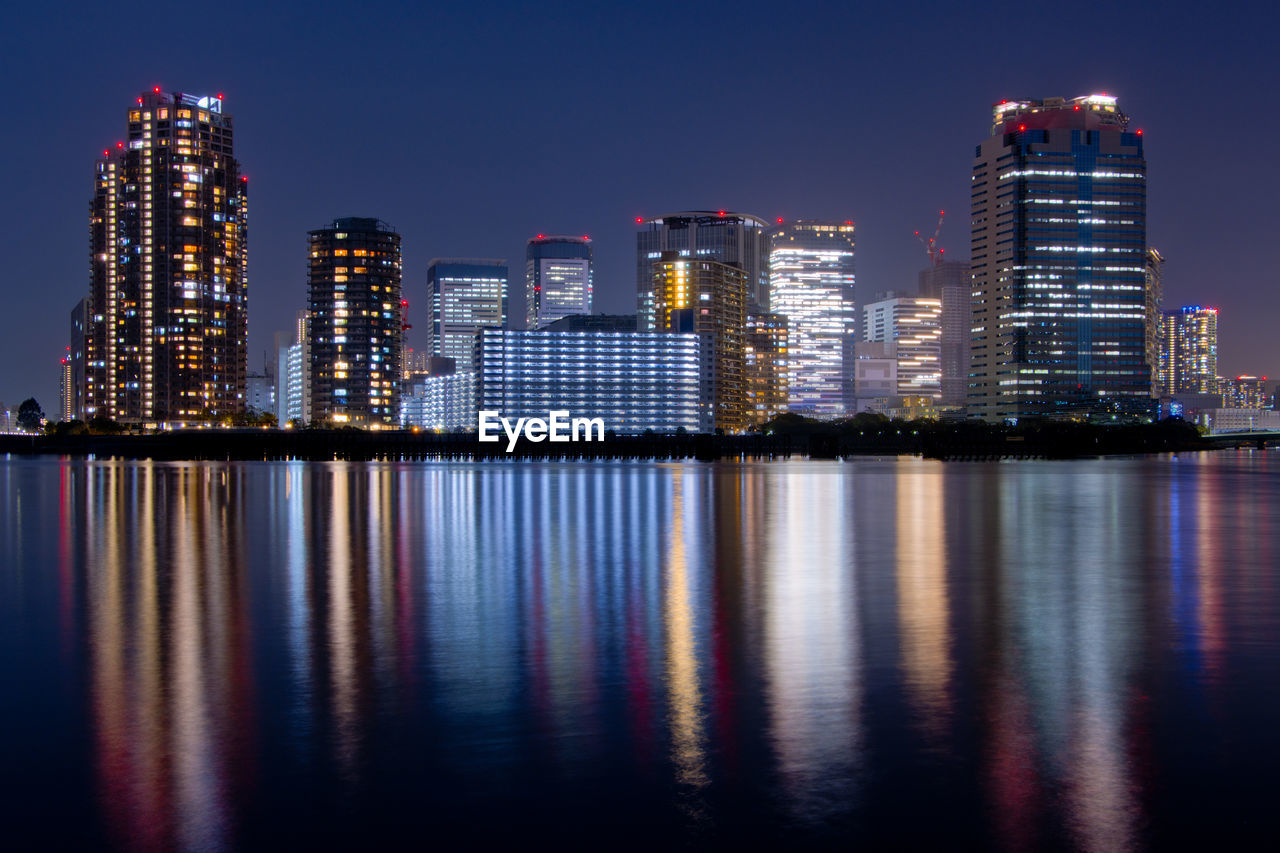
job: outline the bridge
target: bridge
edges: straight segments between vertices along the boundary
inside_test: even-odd
[[[1255,447],[1261,450],[1269,445],[1275,446],[1280,445],[1280,430],[1245,430],[1214,433],[1204,436],[1205,440],[1215,447]]]

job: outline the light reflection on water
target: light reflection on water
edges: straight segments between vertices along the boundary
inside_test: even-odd
[[[0,752],[18,756],[1,804],[34,819],[32,836],[139,849],[211,849],[412,834],[423,820],[493,838],[531,831],[570,838],[859,839],[897,844],[948,841],[1011,848],[1130,849],[1259,828],[1238,819],[1276,790],[1267,768],[1280,756],[1273,730],[1280,634],[1274,525],[1280,516],[1280,454],[1225,454],[1063,463],[945,464],[915,460],[754,464],[172,464],[21,460],[0,463],[0,539],[9,558],[0,574],[0,659],[7,682],[31,686],[0,703]]]

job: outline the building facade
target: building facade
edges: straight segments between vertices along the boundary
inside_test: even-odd
[[[593,301],[593,253],[590,237],[551,236],[540,235],[528,241],[526,252],[525,329],[539,329],[565,316],[591,313]]]
[[[1159,330],[1159,355],[1157,361],[1157,384],[1162,394],[1196,393],[1201,394],[1221,393],[1218,377],[1218,308],[1197,306],[1184,306],[1177,310],[1162,312]]]
[[[1241,375],[1232,379],[1221,379],[1220,383],[1225,407],[1244,409],[1268,409],[1272,407],[1272,397],[1266,376]]]
[[[567,410],[571,417],[602,418],[606,430],[622,434],[680,430],[698,432],[703,407],[701,391],[702,345],[698,335],[626,331],[606,332],[507,331],[490,328],[477,335],[477,409],[497,411],[504,417],[546,417],[551,410]]]
[[[393,428],[399,421],[400,358],[404,323],[401,289],[401,237],[391,226],[374,218],[347,217],[309,232],[307,352],[309,361],[311,419],[335,424],[375,428]]]
[[[977,146],[971,184],[972,356],[968,401],[970,415],[998,422],[1031,414],[1075,416],[1121,398],[1137,404],[1149,399],[1151,382],[1146,350],[1147,295],[1146,166],[1141,130],[1131,130],[1114,97],[1101,95],[996,103],[991,136]]]
[[[477,427],[477,374],[470,372],[419,376],[410,383],[401,401],[401,424],[406,427],[447,432],[475,431]]]
[[[638,328],[643,331],[660,328],[655,311],[653,287],[655,263],[669,251],[690,259],[715,261],[739,267],[746,275],[748,305],[761,310],[769,309],[769,224],[756,216],[726,211],[687,211],[636,221],[641,229],[637,234],[637,264]]]
[[[703,339],[703,366],[702,389],[704,400],[700,431],[742,432],[752,423],[748,413],[745,367],[745,332],[747,312],[748,273],[738,266],[710,260],[690,259],[675,251],[664,252],[653,265],[652,292],[658,331],[697,334]]]
[[[748,420],[751,425],[759,425],[770,421],[780,413],[788,410],[788,368],[790,353],[788,318],[778,313],[763,312],[747,314],[744,338],[744,367]]]
[[[473,370],[475,335],[481,329],[501,329],[507,326],[508,271],[505,259],[435,259],[430,262],[427,277],[430,322],[427,332],[427,349],[431,356],[453,358],[458,372]]]
[[[813,417],[838,417],[845,414],[852,383],[852,371],[849,362],[857,328],[855,277],[855,227],[852,221],[834,222],[801,220],[775,228],[770,238],[769,273],[770,282],[769,305],[772,312],[786,318],[788,329],[786,368],[787,399],[785,409]]]
[[[276,413],[278,425],[284,427],[293,423],[308,424],[311,420],[310,393],[309,323],[307,310],[297,311],[292,340],[286,343],[288,333],[278,333],[276,379],[277,383],[276,398]]]
[[[156,87],[138,97],[127,111],[127,139],[104,151],[96,166],[96,180],[90,215],[91,283],[87,314],[84,414],[133,423],[180,424],[213,423],[243,411],[247,362],[247,286],[246,275],[247,183],[234,156],[233,117],[223,112],[222,97],[163,93]]]
[[[942,304],[940,299],[919,297],[893,297],[869,303],[864,309],[864,342],[893,343],[896,360],[897,396],[927,397],[936,401],[941,399],[941,368]]]
[[[966,406],[969,379],[972,311],[972,285],[970,279],[970,265],[966,262],[946,261],[940,260],[931,267],[920,272],[918,282],[919,296],[939,300],[941,304],[940,367],[941,405],[956,407]]]

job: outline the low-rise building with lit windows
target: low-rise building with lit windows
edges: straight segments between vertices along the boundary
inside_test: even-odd
[[[477,375],[472,372],[420,376],[411,381],[401,400],[401,424],[406,427],[448,432],[475,431],[477,423]]]

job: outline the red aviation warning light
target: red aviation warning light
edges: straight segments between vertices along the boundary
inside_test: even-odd
[[[123,149],[123,142],[117,142],[117,149]]]
[[[158,94],[159,94],[161,90],[161,86],[154,86],[153,89],[153,93]]]
[[[782,217],[777,217],[776,222],[778,224],[783,224],[783,220],[784,221]]]
[[[1027,129],[1025,124],[1020,124],[1018,127],[1019,132],[1023,132]]]
[[[718,213],[719,217],[723,217],[726,215],[726,211],[722,210],[718,211]]]
[[[639,216],[635,218],[635,223],[639,224],[643,223],[643,218]]]

